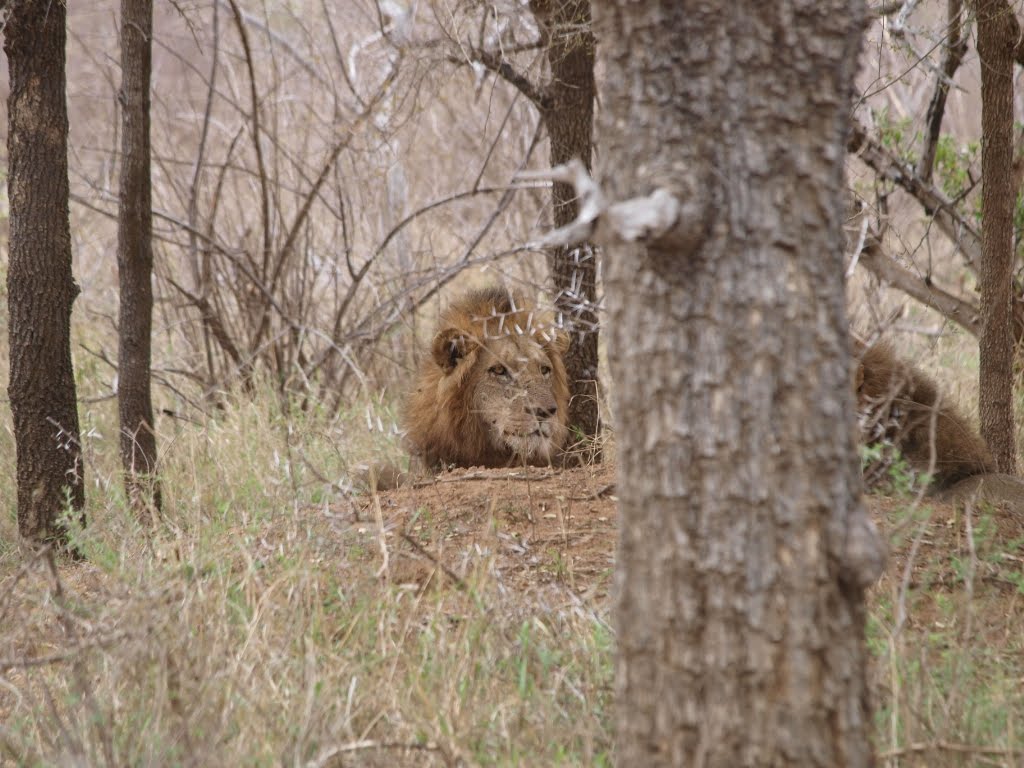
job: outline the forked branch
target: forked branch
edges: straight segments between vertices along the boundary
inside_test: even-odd
[[[549,108],[551,100],[550,96],[544,88],[538,86],[525,75],[516,69],[509,61],[499,54],[475,47],[467,47],[469,61],[479,63],[488,70],[497,74],[527,97],[537,108],[543,111]],[[449,61],[458,64],[465,64],[467,60],[450,55]]]
[[[932,183],[923,179],[911,165],[897,157],[866,129],[861,123],[854,121],[847,147],[848,152],[858,155],[862,161],[874,170],[878,177],[892,182],[913,196],[934,219],[942,232],[962,250],[968,262],[975,270],[980,263],[982,249],[980,233],[958,211],[954,202]]]
[[[859,264],[876,276],[879,280],[892,285],[923,304],[933,308],[946,318],[960,326],[977,338],[980,334],[979,308],[972,303],[934,285],[930,278],[917,275],[901,266],[885,252],[877,237],[869,234],[859,254]]]
[[[615,202],[608,201],[602,190],[578,158],[565,165],[545,170],[522,172],[517,175],[518,180],[527,182],[539,180],[570,184],[574,188],[579,200],[579,215],[574,221],[545,235],[535,245],[539,247],[572,246],[588,241],[602,243],[613,242],[636,243],[672,249],[693,249],[703,237],[705,209],[698,195],[676,193],[663,187],[648,195]]]

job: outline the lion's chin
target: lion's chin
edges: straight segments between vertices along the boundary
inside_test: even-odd
[[[557,447],[550,437],[541,430],[524,435],[505,434],[501,437],[509,449],[520,459],[529,463],[546,463],[551,461],[557,451]]]

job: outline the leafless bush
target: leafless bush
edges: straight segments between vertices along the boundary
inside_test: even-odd
[[[532,161],[541,138],[536,115],[509,90],[459,65],[439,42],[450,36],[437,15],[358,0],[338,5],[312,1],[272,7],[240,0],[217,0],[209,4],[157,9],[153,92],[154,199],[157,309],[156,378],[180,393],[197,390],[207,397],[231,385],[249,386],[254,375],[268,376],[279,390],[341,402],[361,386],[376,390],[412,363],[396,330],[416,323],[416,311],[468,267],[510,268],[518,278],[535,280],[540,259],[523,259],[522,244],[536,228],[541,196],[508,188],[513,175]],[[98,2],[91,13],[72,18],[74,50],[90,86],[71,84],[76,215],[89,229],[80,229],[82,262],[105,254],[111,231],[94,214],[115,215],[116,145],[116,60],[100,9],[113,11]],[[85,263],[81,271],[95,292],[103,292],[105,271]],[[93,304],[92,313],[110,316],[110,311]]]

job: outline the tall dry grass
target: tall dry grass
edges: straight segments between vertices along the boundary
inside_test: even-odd
[[[232,399],[219,415],[200,425],[183,424],[162,435],[165,510],[154,526],[142,527],[127,509],[116,473],[116,443],[109,429],[112,407],[91,415],[92,438],[88,438],[89,525],[74,535],[86,561],[72,564],[16,546],[12,519],[5,517],[0,532],[0,755],[17,765],[602,765],[610,760],[611,637],[605,607],[576,602],[552,607],[506,587],[486,552],[467,559],[462,590],[444,585],[422,592],[381,580],[377,527],[357,519],[343,491],[353,459],[394,454],[394,436],[367,429],[365,408],[335,418],[315,413],[280,413],[272,386],[255,399]],[[369,405],[370,422],[389,420],[388,410]],[[0,484],[4,498],[13,487],[6,473]]]

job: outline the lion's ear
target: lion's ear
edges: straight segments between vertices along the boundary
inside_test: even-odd
[[[451,327],[438,332],[433,341],[432,354],[436,364],[446,372],[450,372],[458,365],[459,361],[469,353],[476,346],[476,342],[462,330],[455,327]]]

